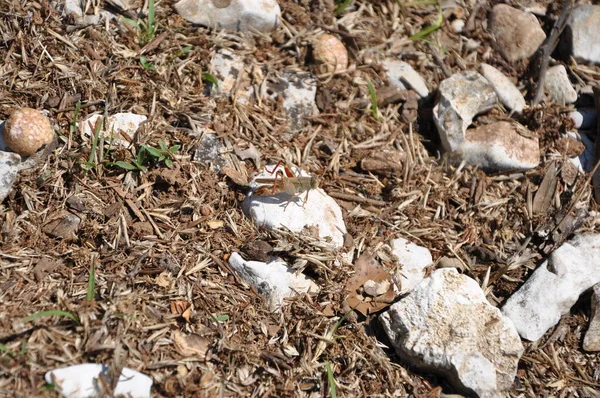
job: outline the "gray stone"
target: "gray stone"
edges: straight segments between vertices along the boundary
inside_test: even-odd
[[[539,142],[537,136],[516,122],[499,121],[467,130],[465,139],[453,154],[470,164],[479,164],[484,170],[493,171],[516,170],[527,170],[537,167],[540,159]]]
[[[407,296],[391,306],[389,310],[379,317],[383,327],[396,351],[401,359],[418,368],[443,375],[457,388],[468,394],[486,398],[501,398],[511,386],[516,374],[518,362],[523,350],[520,339],[510,319],[504,317],[498,309],[489,304],[477,282],[467,276],[461,275],[453,268],[437,269]]]
[[[596,284],[593,289],[593,293],[591,301],[591,311],[590,322],[589,327],[585,335],[583,343],[583,349],[587,351],[600,351],[600,284]]]
[[[464,140],[467,129],[476,115],[493,109],[497,103],[497,96],[494,89],[484,77],[475,71],[465,71],[453,75],[449,78],[442,81],[439,86],[439,100],[433,111],[433,117],[445,150],[451,152],[458,148]]]
[[[600,5],[581,4],[574,8],[571,14],[568,24],[563,33],[561,43],[561,51],[569,55],[573,56],[576,61],[585,64],[600,64]]]
[[[207,133],[203,135],[203,137],[195,151],[193,159],[205,165],[210,165],[216,172],[220,171],[222,167],[226,166],[226,161],[222,155],[222,150],[223,146],[219,139],[215,134]]]
[[[490,83],[493,87],[501,102],[510,110],[519,113],[521,113],[526,104],[524,97],[514,84],[502,72],[490,65],[483,63],[481,65],[481,71],[483,75]]]
[[[429,96],[429,91],[425,82],[419,73],[415,71],[411,65],[402,61],[391,59],[385,59],[382,64],[386,72],[386,74],[391,86],[399,88],[400,90],[404,90],[408,88],[413,89],[422,98]]]
[[[498,4],[494,6],[490,15],[490,29],[495,39],[496,48],[504,58],[510,62],[514,62],[519,60],[528,58],[533,55],[546,38],[546,36],[537,19],[533,14],[516,9],[505,4]]]
[[[202,25],[211,28],[222,29],[236,31],[248,31],[257,30],[263,32],[268,32],[272,31],[277,27],[281,15],[281,11],[278,3],[274,0],[182,0],[175,4],[175,9],[183,18],[192,23]]]
[[[573,103],[577,101],[577,93],[570,81],[566,69],[563,64],[548,68],[546,75],[545,88],[548,91],[553,102],[561,105]]]
[[[289,118],[291,131],[297,131],[304,127],[306,121],[305,118],[319,113],[315,102],[317,87],[317,82],[312,74],[305,72],[296,73],[294,72],[283,72],[276,83],[268,83],[265,88],[262,94],[263,98],[269,98],[274,101],[278,101],[281,97],[283,101],[283,106]]]
[[[512,320],[522,338],[532,341],[536,341],[542,337],[546,331],[558,323],[562,315],[566,315],[582,293],[594,285],[600,282],[600,234],[586,234],[577,236],[573,239],[565,243],[552,253],[547,260],[532,274],[524,285],[508,299],[502,310],[503,314]]]

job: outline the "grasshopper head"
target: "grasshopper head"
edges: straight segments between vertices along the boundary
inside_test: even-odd
[[[319,177],[312,175],[310,181],[310,189],[317,189],[319,185]]]

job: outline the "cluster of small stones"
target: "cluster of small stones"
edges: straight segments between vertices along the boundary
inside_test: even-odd
[[[555,251],[505,304],[501,311],[490,304],[476,282],[453,268],[440,268],[426,278],[426,269],[433,261],[429,250],[402,239],[391,240],[387,248],[398,269],[392,278],[398,301],[379,317],[396,351],[413,366],[442,374],[459,390],[482,397],[498,397],[511,387],[523,349],[519,336],[530,341],[537,341],[567,312],[585,290],[594,289],[592,321],[583,348],[592,351],[600,351],[600,310],[600,263],[598,259],[600,234],[588,234],[575,237]],[[400,90],[412,90],[421,101],[437,93],[433,116],[445,151],[455,161],[476,164],[489,171],[526,170],[537,167],[541,156],[537,137],[514,120],[497,121],[473,127],[474,118],[500,109],[500,104],[511,114],[520,114],[528,105],[523,95],[511,79],[492,66],[482,62],[479,69],[456,73],[440,83],[439,87],[431,87],[410,64],[399,59],[389,58],[380,61],[390,86]],[[297,131],[306,124],[305,118],[318,112],[315,101],[317,79],[309,72],[282,72],[276,83],[264,88],[264,92],[255,93],[245,67],[249,60],[229,49],[219,49],[213,59],[211,72],[218,80],[219,85],[211,88],[210,95],[233,97],[242,103],[252,101],[258,96],[281,101],[290,120],[290,131]],[[285,228],[293,232],[301,232],[307,227],[317,229],[319,237],[336,248],[342,248],[346,231],[340,207],[322,189],[311,189],[306,199],[308,205],[280,206],[290,201],[289,194],[267,198],[249,194],[242,208],[256,223],[271,229]],[[180,0],[174,7],[189,22],[223,30],[272,32],[278,25],[282,14],[276,0]],[[532,57],[547,37],[535,14],[498,3],[489,14],[489,29],[498,52],[509,64]],[[270,297],[274,311],[284,304],[284,298],[302,292],[318,291],[315,283],[277,258],[255,261],[244,260],[237,252],[229,256],[232,267],[261,293]],[[574,8],[560,44],[561,52],[584,64],[600,64],[600,6],[580,5]],[[318,74],[344,73],[349,66],[349,57],[344,45],[335,35],[323,34],[312,43]],[[547,70],[545,87],[548,102],[566,105],[575,103],[584,88],[574,87],[564,65],[557,62]],[[0,146],[0,201],[7,195],[16,176],[15,166],[22,158]],[[573,110],[571,115],[578,130],[572,134],[588,146],[585,129],[594,129],[597,116],[592,108]],[[195,154],[196,159],[222,167],[218,162],[220,142],[213,136]],[[67,0],[66,12],[80,18],[82,24],[99,22],[86,20],[77,4]],[[589,172],[589,161],[576,157],[573,162],[583,172]],[[19,154],[30,155],[48,140],[35,138],[33,147]],[[23,136],[12,142],[4,136],[13,152],[18,152]],[[454,32],[461,34],[465,22],[459,19],[452,22]],[[381,285],[369,282],[375,293]],[[33,123],[25,119],[24,128]],[[141,121],[136,119],[134,130]]]

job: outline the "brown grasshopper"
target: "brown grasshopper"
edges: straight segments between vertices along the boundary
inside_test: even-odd
[[[298,176],[280,160],[275,167],[270,171],[266,169],[269,174],[273,175],[273,177],[263,177],[255,178],[254,183],[259,186],[254,190],[254,194],[258,196],[268,196],[280,193],[285,193],[291,196],[295,197],[306,191],[303,207],[306,203],[310,190],[318,188],[319,181],[316,176]],[[286,208],[292,200],[290,200],[285,207]]]

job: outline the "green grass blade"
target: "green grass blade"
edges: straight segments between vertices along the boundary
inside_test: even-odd
[[[352,4],[353,0],[345,0],[341,2],[335,10],[334,12],[335,16],[339,16],[340,15]]]
[[[96,166],[95,159],[95,154],[97,150],[99,137],[100,133],[103,123],[103,118],[99,118],[96,123],[95,128],[92,144],[92,146],[89,159],[87,163],[88,167],[90,165]]]
[[[95,291],[95,259],[93,259],[91,264],[89,276],[88,280],[87,299],[88,301],[92,301],[94,299]]]
[[[217,79],[211,74],[207,72],[203,72],[201,76],[202,76],[202,79],[212,84],[217,88],[219,87],[219,84]]]
[[[149,0],[148,6],[147,33],[147,37],[149,41],[153,40],[155,35],[155,0]]]
[[[37,319],[44,317],[51,316],[60,316],[65,317],[79,324],[79,318],[75,315],[70,312],[61,310],[48,310],[46,311],[42,311],[31,315],[27,317],[22,319],[23,322],[30,322]]]
[[[409,37],[409,39],[414,41],[421,40],[425,38],[432,33],[437,30],[442,26],[443,20],[443,15],[441,6],[437,2],[436,4],[438,11],[438,15],[436,21],[431,25],[422,29],[415,34]]]
[[[333,372],[331,366],[329,362],[327,362],[326,367],[328,382],[329,387],[330,395],[332,398],[336,398],[337,396],[336,382],[335,381]]]
[[[130,163],[123,161],[118,161],[110,164],[113,165],[114,165],[126,170],[133,171],[138,170],[138,168]]]
[[[374,88],[374,87],[370,81],[367,82],[368,88],[368,89],[371,101],[371,110],[373,117],[377,120],[379,120],[379,116],[377,99],[376,92]]]

